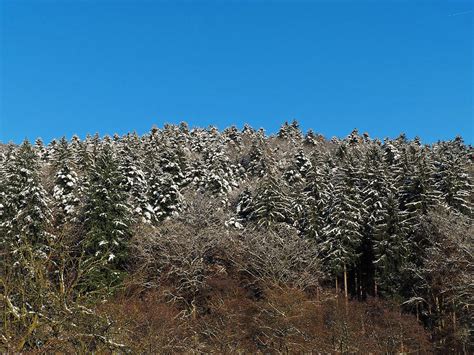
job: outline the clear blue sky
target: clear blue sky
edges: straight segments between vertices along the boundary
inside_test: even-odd
[[[47,142],[53,137],[76,134],[82,137],[87,133],[120,134],[135,130],[140,134],[149,130],[153,124],[176,123],[184,120],[193,126],[217,125],[220,129],[235,123],[239,128],[246,122],[257,128],[264,127],[268,133],[274,132],[284,120],[298,119],[303,129],[312,128],[328,137],[347,135],[355,126],[375,137],[396,136],[403,131],[411,138],[418,135],[427,143],[461,134],[468,143],[473,143],[473,0],[465,0],[239,1],[167,1],[60,0],[52,1],[0,0],[1,69],[0,84],[0,140],[19,142],[25,138],[34,139],[40,135]]]

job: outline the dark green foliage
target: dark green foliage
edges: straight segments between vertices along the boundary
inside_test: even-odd
[[[290,206],[288,198],[282,190],[283,186],[271,175],[267,175],[262,180],[255,192],[252,205],[252,212],[249,219],[255,220],[257,225],[262,228],[267,229],[274,227],[277,223],[285,222],[290,220]]]
[[[105,144],[102,148],[90,173],[90,185],[87,192],[84,210],[85,216],[84,223],[85,235],[83,243],[83,250],[88,259],[102,261],[97,269],[97,274],[93,283],[98,283],[94,287],[114,284],[119,280],[120,272],[124,270],[127,259],[127,247],[131,232],[130,227],[131,216],[125,193],[121,189],[121,182],[122,178],[119,171],[119,166],[110,144]]]

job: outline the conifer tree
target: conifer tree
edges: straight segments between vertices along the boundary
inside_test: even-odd
[[[374,247],[374,234],[379,222],[385,218],[383,211],[386,208],[388,196],[392,193],[393,189],[392,183],[386,170],[386,166],[383,160],[383,152],[378,145],[367,142],[368,148],[363,156],[363,165],[361,173],[361,192],[363,208],[362,217],[363,223],[361,244],[358,251],[360,255],[357,265],[356,275],[358,291],[359,296],[365,297],[367,293],[374,294],[375,290]]]
[[[38,157],[30,143],[26,140],[18,149],[12,158],[11,162],[6,166],[6,179],[8,186],[5,192],[5,198],[6,204],[5,209],[8,216],[7,225],[7,235],[14,238],[17,242],[25,242],[41,249],[47,244],[45,227],[50,221],[51,216],[45,191],[42,186],[39,174],[39,164]]]
[[[78,214],[78,207],[80,202],[79,198],[78,177],[73,165],[72,158],[73,153],[70,148],[66,139],[63,137],[59,142],[52,160],[52,164],[56,172],[54,181],[53,196],[57,212],[55,215],[58,225],[68,221],[76,221]]]
[[[241,140],[240,134],[238,130],[235,126],[231,126],[231,127],[225,129],[222,133],[222,136],[223,134],[225,140],[228,141],[238,144],[242,141]]]
[[[186,174],[188,168],[186,158],[183,149],[178,146],[173,147],[169,146],[165,146],[159,158],[159,164],[162,171],[167,174],[172,178],[173,182],[179,186],[184,186],[188,182]]]
[[[216,148],[206,151],[204,158],[204,164],[202,168],[204,170],[203,179],[201,184],[201,188],[215,196],[219,196],[223,197],[222,203],[225,203],[227,199],[227,194],[238,186],[237,178],[238,180],[238,167],[232,164],[229,159],[225,154],[221,146]]]
[[[318,138],[312,129],[308,130],[305,136],[304,141],[305,144],[311,146],[315,146],[317,143]]]
[[[435,185],[440,194],[441,199],[440,203],[465,214],[472,217],[472,178],[469,173],[469,164],[467,160],[467,154],[461,140],[459,139],[451,143],[440,144],[435,155]]]
[[[332,164],[326,156],[326,160],[317,154],[313,154],[313,162],[311,167],[307,174],[306,182],[303,189],[304,207],[304,212],[300,219],[299,225],[305,235],[318,241],[322,241],[323,231],[325,227],[328,216],[327,214],[333,192],[333,186],[330,181],[331,172],[330,171]]]
[[[397,177],[400,191],[400,205],[402,210],[409,213],[412,229],[416,228],[422,215],[426,214],[429,209],[435,206],[438,200],[435,185],[432,161],[428,156],[426,149],[421,147],[417,143],[412,143],[403,150]]]
[[[43,160],[47,157],[47,150],[42,138],[41,139],[40,137],[36,139],[35,142],[34,148],[37,153],[40,160],[40,161]]]
[[[152,187],[153,188],[154,200],[153,209],[157,219],[162,220],[178,216],[180,212],[184,209],[184,199],[180,192],[178,185],[174,181],[171,174],[163,173]]]
[[[7,212],[8,210],[7,205],[10,201],[7,201],[7,193],[9,189],[8,176],[8,172],[13,170],[12,166],[15,152],[15,148],[13,144],[6,145],[5,151],[0,154],[0,225],[7,222]]]
[[[91,284],[86,287],[92,289],[116,284],[120,279],[120,271],[124,268],[127,258],[127,245],[130,234],[131,213],[127,202],[125,193],[121,190],[121,182],[122,178],[119,169],[119,164],[110,144],[104,144],[98,156],[94,167],[90,172],[90,185],[87,192],[85,207],[85,216],[84,225],[86,234],[84,241],[84,252],[88,262],[98,262],[95,275],[91,277]]]
[[[279,223],[286,222],[290,220],[291,213],[289,200],[284,193],[282,186],[275,178],[274,174],[267,174],[262,180],[255,192],[255,195],[253,199],[251,219],[256,221],[258,226],[265,229],[269,229]]]
[[[330,269],[336,277],[343,274],[344,278],[344,287],[346,299],[348,296],[348,274],[349,268],[355,265],[359,257],[358,253],[359,247],[362,241],[362,222],[363,208],[359,186],[357,186],[357,166],[356,168],[353,156],[348,156],[344,161],[342,167],[336,171],[336,180],[334,188],[334,197],[328,211],[328,223],[323,230],[324,236],[324,241],[321,246],[323,251],[326,256],[326,261]]]
[[[297,153],[294,157],[284,176],[286,180],[287,180],[289,184],[298,184],[304,182],[305,179],[312,166],[310,159],[306,157],[305,152],[300,148]]]
[[[265,151],[265,147],[264,143],[259,139],[253,141],[248,159],[244,164],[247,172],[252,176],[258,177],[262,177],[269,172],[269,162],[267,161],[267,157]]]
[[[299,124],[296,120],[293,120],[291,124],[287,122],[284,123],[281,127],[278,133],[278,138],[282,139],[286,139],[294,141],[294,142],[302,140],[303,136],[303,135],[300,129]]]
[[[249,189],[247,188],[246,188],[240,193],[237,204],[236,209],[237,214],[240,220],[247,220],[250,218],[252,211],[253,200],[252,195]]]
[[[48,309],[48,304],[52,301],[46,292],[48,285],[47,273],[52,242],[55,238],[49,231],[51,216],[45,191],[42,187],[39,172],[39,158],[33,147],[29,142],[25,141],[9,157],[5,167],[4,176],[7,186],[4,197],[5,203],[0,220],[0,232],[2,236],[0,240],[0,271],[2,299],[7,306],[1,320],[8,322],[11,317],[15,320],[14,324],[21,332],[25,332],[30,324],[37,321],[43,312]]]
[[[149,204],[147,196],[148,192],[148,182],[145,173],[141,168],[142,160],[138,152],[133,149],[132,143],[121,144],[119,153],[120,155],[120,162],[119,169],[121,176],[120,188],[127,196],[127,202],[130,207],[135,218],[143,222],[148,223],[152,222],[154,218],[154,212],[152,206]]]
[[[390,295],[396,294],[400,291],[402,284],[402,275],[405,270],[405,263],[410,250],[408,241],[409,227],[406,214],[399,210],[397,197],[392,193],[387,196],[383,204],[376,212],[373,236],[374,259],[373,263],[375,268],[375,294],[377,295],[379,285],[383,293]]]

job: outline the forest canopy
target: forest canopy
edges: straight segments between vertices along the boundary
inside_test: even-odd
[[[304,351],[341,352],[452,351],[466,353],[473,350],[474,262],[472,214],[473,148],[458,137],[428,145],[402,135],[394,139],[378,140],[354,130],[345,139],[333,138],[329,140],[311,130],[303,134],[297,122],[284,123],[277,134],[268,135],[247,125],[243,129],[191,128],[185,123],[155,127],[141,137],[137,134],[61,138],[46,144],[41,140],[0,146],[0,351],[243,352],[299,352]]]

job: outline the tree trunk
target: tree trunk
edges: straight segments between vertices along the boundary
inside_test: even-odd
[[[452,304],[453,309],[452,316],[453,326],[453,330],[456,331],[456,314],[454,305],[454,301],[453,299]]]
[[[360,299],[359,290],[359,286],[358,273],[359,272],[355,271],[355,292],[358,298],[359,299]]]
[[[400,307],[399,313],[400,321],[399,319],[400,335],[400,341],[401,339],[400,348],[400,352],[402,355],[405,351],[404,346],[404,340],[403,331],[402,322],[401,324],[402,312]]]
[[[344,264],[344,292],[346,300],[348,299],[348,288],[347,271],[346,264]]]
[[[435,299],[437,315],[440,319],[441,317],[441,321],[439,321],[438,325],[438,329],[441,331],[443,327],[443,320],[441,312],[440,305],[439,297],[437,296],[436,295]]]

